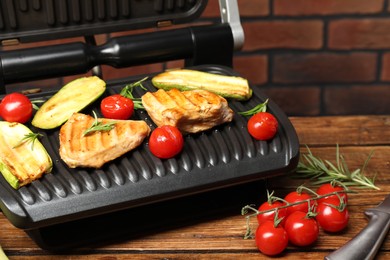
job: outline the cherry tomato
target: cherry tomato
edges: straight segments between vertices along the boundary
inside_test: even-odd
[[[278,125],[278,123],[275,117],[271,114],[267,112],[259,112],[252,116],[248,121],[247,125],[248,131],[252,137],[253,137],[258,140],[268,140],[272,139],[275,135],[277,131]]]
[[[277,201],[271,202],[267,201],[260,205],[261,206],[257,209],[260,211],[264,211],[277,208],[285,205],[284,203]],[[268,212],[257,214],[258,225],[266,221],[274,221],[275,215],[275,211],[270,211]],[[283,218],[281,222],[282,227],[283,226],[287,215],[287,208],[283,208],[278,210],[278,218]]]
[[[327,184],[323,184],[317,189],[316,193],[319,195],[325,195],[334,192],[338,191],[342,191],[346,190],[342,186],[335,184],[334,185],[331,183],[325,183]],[[331,195],[317,200],[318,203],[320,203],[324,201],[329,198],[333,198],[338,199],[338,195],[344,200],[345,203],[349,202],[348,201],[347,193],[337,193],[339,194],[337,195]]]
[[[273,221],[266,221],[258,226],[255,236],[255,241],[258,248],[263,254],[271,256],[279,254],[284,251],[287,246],[288,242],[288,238],[287,233],[284,228],[279,225],[275,227]]]
[[[132,115],[134,111],[134,104],[132,100],[123,96],[119,94],[115,94],[104,98],[101,103],[100,107],[102,113],[105,118],[124,120],[129,119]]]
[[[149,140],[149,148],[152,153],[157,157],[164,159],[172,158],[173,157],[180,153],[184,145],[184,140],[182,135],[180,131],[174,126],[165,125],[157,128],[151,133]]]
[[[295,211],[288,216],[285,223],[285,229],[287,233],[290,242],[297,246],[307,246],[313,244],[317,240],[319,233],[319,227],[317,221],[313,217],[308,217],[306,212],[299,211]]]
[[[308,193],[304,192],[298,193],[300,192],[294,191],[286,195],[284,199],[286,201],[289,203],[294,203],[310,199],[312,198]],[[310,207],[316,204],[315,200],[311,200],[309,205],[309,203],[302,203],[295,205],[287,207],[287,215],[289,215],[295,211],[301,211],[307,213],[310,205]]]
[[[0,104],[0,116],[5,120],[9,122],[14,122],[25,123],[30,120],[33,112],[33,108],[30,99],[26,96],[20,93],[12,93],[5,96],[2,100]]]
[[[341,209],[341,210],[334,207],[332,205],[339,207],[340,205],[340,198],[329,198],[318,205],[317,210],[317,214],[316,218],[319,224],[324,231],[333,232],[338,232],[342,230],[347,227],[349,218],[349,213],[347,208]]]

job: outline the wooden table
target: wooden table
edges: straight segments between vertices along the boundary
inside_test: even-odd
[[[177,226],[158,230],[135,236],[122,236],[117,239],[112,239],[98,245],[88,245],[60,253],[55,253],[43,250],[23,231],[12,226],[4,216],[0,213],[0,244],[10,259],[247,259],[261,259],[267,257],[258,252],[254,240],[246,240],[242,238],[245,232],[245,219],[240,214],[240,208],[251,203],[261,204],[255,197],[245,197],[234,202],[237,206],[237,211],[214,213],[212,217],[194,222],[184,222]],[[340,147],[340,152],[344,155],[350,169],[360,168],[372,149],[374,154],[369,163],[365,173],[369,176],[376,174],[376,184],[380,187],[381,191],[369,190],[360,190],[355,194],[350,194],[349,204],[350,216],[349,226],[346,231],[336,235],[325,234],[321,231],[317,244],[307,248],[288,247],[280,259],[321,259],[328,254],[343,245],[359,232],[368,223],[363,211],[380,203],[390,191],[390,116],[351,116],[339,117],[295,117],[291,118],[299,136],[302,154],[306,152],[305,145],[308,145],[314,154],[324,159],[334,160],[337,143]],[[268,190],[274,190],[278,194],[284,194],[303,182],[292,179],[286,175],[282,177],[276,177],[262,182]],[[377,259],[390,259],[390,241],[387,237],[380,251]],[[161,215],[157,210],[152,218],[156,224],[161,220]],[[265,188],[259,188],[258,193],[265,194]]]

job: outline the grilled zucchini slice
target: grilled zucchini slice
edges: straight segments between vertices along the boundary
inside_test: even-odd
[[[52,169],[52,160],[44,147],[37,138],[33,139],[28,137],[34,133],[26,126],[22,124],[14,122],[0,121],[0,170],[4,177],[11,186],[16,189],[33,181],[39,178],[45,173],[50,173]]]
[[[193,70],[185,69],[174,70],[166,71],[157,75],[152,78],[152,84],[156,87],[167,91],[173,88],[176,88],[182,91],[188,90],[201,89],[209,91],[226,98],[241,100],[248,100],[252,95],[252,91],[247,80],[241,77],[235,76],[228,76]]]
[[[93,76],[89,77],[85,77],[79,78],[70,82],[64,86],[41,106],[35,115],[32,121],[33,126],[43,129],[52,129],[60,126],[69,119],[72,114],[81,110],[100,97],[104,92],[106,88],[106,83],[97,76]]]

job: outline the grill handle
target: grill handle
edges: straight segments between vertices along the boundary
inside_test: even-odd
[[[234,46],[231,27],[227,24],[192,27],[135,35],[112,38],[104,44],[99,46],[81,42],[10,51],[1,53],[0,60],[0,83],[6,84],[85,73],[96,66],[105,64],[118,68],[181,59],[186,59],[186,65],[217,64],[231,66]]]

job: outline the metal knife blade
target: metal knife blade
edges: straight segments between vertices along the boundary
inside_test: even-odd
[[[364,213],[369,218],[369,222],[365,228],[361,230],[358,234],[342,247],[325,257],[326,260],[353,260],[374,259],[384,240],[390,228],[390,194],[384,200],[384,201],[374,208],[366,210]]]

